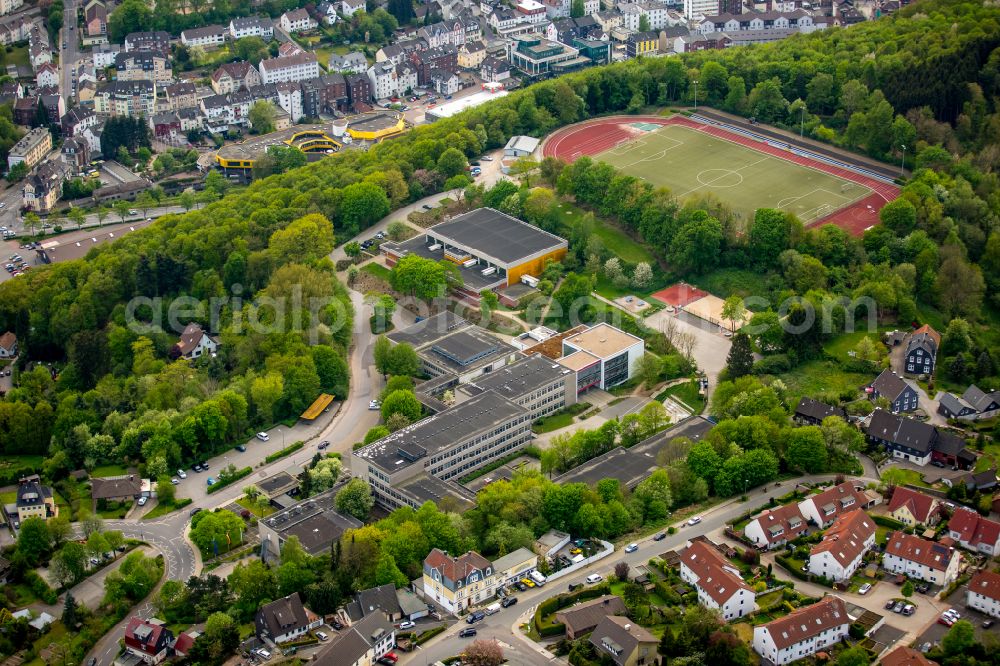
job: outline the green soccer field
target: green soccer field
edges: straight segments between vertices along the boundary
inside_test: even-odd
[[[804,223],[810,223],[872,193],[867,187],[736,144],[683,126],[669,125],[646,132],[629,141],[596,155],[594,159],[606,162],[626,173],[639,177],[656,186],[666,186],[681,201],[694,194],[710,192],[729,205],[744,219],[752,219],[754,211],[759,208],[776,208],[793,213]]]

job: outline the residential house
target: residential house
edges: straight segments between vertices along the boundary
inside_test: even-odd
[[[301,82],[303,114],[309,117],[317,117],[322,113],[331,113],[347,104],[347,91],[345,77],[337,72],[306,80]]]
[[[617,616],[606,616],[597,626],[591,634],[589,641],[603,660],[608,657],[617,666],[638,666],[659,664],[659,657],[657,652],[658,638],[629,618]]]
[[[453,95],[461,89],[461,78],[451,70],[439,69],[432,69],[430,73],[430,81],[436,92],[441,95]]]
[[[207,26],[185,30],[181,32],[180,38],[183,45],[190,48],[196,46],[204,48],[212,48],[220,46],[225,43],[228,32],[227,28],[223,26],[214,24]]]
[[[99,37],[107,34],[107,24],[108,14],[106,4],[101,0],[89,0],[84,7],[84,19],[86,34],[90,37]]]
[[[836,582],[843,582],[849,580],[862,564],[864,555],[875,547],[875,523],[864,511],[857,509],[838,516],[831,527],[827,530],[821,542],[811,548],[807,566],[809,573]]]
[[[881,409],[876,409],[869,418],[866,432],[870,442],[884,446],[890,455],[922,466],[933,460],[945,465],[968,469],[975,464],[976,456],[966,448],[962,438],[946,429],[934,426],[917,420],[895,415]]]
[[[941,343],[941,335],[929,326],[925,324],[913,332],[907,341],[904,353],[904,363],[906,374],[917,374],[932,375],[936,367],[936,355]]]
[[[93,500],[101,500],[115,502],[132,501],[142,495],[142,479],[134,474],[130,474],[112,477],[91,478],[91,495]]]
[[[825,648],[835,644],[847,637],[851,621],[843,599],[829,594],[814,604],[800,608],[785,616],[754,628],[753,639],[753,650],[770,663],[779,666],[808,657]]]
[[[364,74],[346,74],[345,79],[349,107],[357,112],[368,108],[372,98],[372,92],[370,79]]]
[[[5,15],[10,14],[21,8],[24,4],[24,0],[3,0],[0,3],[0,14]]]
[[[118,81],[150,80],[162,83],[172,81],[173,75],[167,53],[154,50],[137,49],[118,53],[115,58],[115,65]]]
[[[50,487],[42,485],[39,475],[35,474],[20,479],[17,487],[15,504],[17,520],[19,524],[23,523],[27,518],[36,517],[46,520],[50,518],[58,516],[59,510]]]
[[[866,509],[876,502],[865,493],[863,486],[859,486],[857,482],[851,481],[846,481],[840,484],[835,485],[817,494],[811,495],[798,504],[802,514],[807,520],[813,522],[821,529],[825,529],[833,523],[837,516],[859,509]]]
[[[341,12],[345,18],[349,18],[359,11],[364,11],[366,7],[366,0],[341,0],[340,4],[341,6]]]
[[[910,647],[901,645],[894,650],[883,656],[880,661],[881,666],[938,666],[937,662],[931,661],[921,652]]]
[[[904,575],[937,585],[946,586],[957,578],[960,561],[960,555],[954,548],[899,531],[889,533],[883,560],[883,568],[890,572]]]
[[[151,119],[151,123],[153,127],[153,133],[157,140],[169,143],[177,140],[183,132],[182,128],[182,124],[177,112],[173,111],[155,114]]]
[[[214,354],[219,346],[219,342],[207,334],[198,323],[190,322],[186,327],[182,333],[178,342],[174,347],[178,356],[189,360],[198,358],[206,354]]]
[[[703,541],[691,541],[680,555],[680,575],[683,580],[693,586],[697,592],[699,604],[708,608],[719,611],[723,618],[728,621],[738,619],[752,612],[755,607],[755,594],[742,578],[738,569],[713,547]]]
[[[839,407],[835,407],[823,402],[807,397],[802,397],[796,407],[793,417],[796,422],[802,425],[820,425],[824,419],[830,416],[836,416],[846,421],[847,417],[845,410]]]
[[[630,34],[626,43],[626,53],[627,57],[632,58],[654,54],[658,52],[659,46],[659,37],[657,32],[652,31],[646,32],[636,32]]]
[[[425,50],[429,47],[424,39],[410,39],[384,46],[377,51],[375,56],[376,62],[382,62],[389,61],[397,65],[409,61],[409,55],[414,52]]]
[[[259,73],[255,67],[249,62],[242,61],[223,64],[213,72],[211,79],[211,85],[214,92],[223,95],[242,89],[249,89],[261,85],[262,81]]]
[[[949,537],[964,548],[993,557],[1000,553],[1000,523],[982,516],[977,512],[966,507],[959,506],[955,510],[947,525]]]
[[[400,96],[411,93],[418,85],[419,80],[417,68],[408,63],[402,63],[395,66],[398,93]]]
[[[323,618],[309,611],[303,604],[299,592],[295,593],[262,606],[257,612],[255,618],[256,634],[258,638],[277,644],[285,643],[300,637],[323,624]]]
[[[169,52],[171,39],[170,34],[165,31],[154,31],[152,32],[137,32],[126,35],[124,42],[124,50],[128,51],[133,50],[156,50],[162,52]]]
[[[314,53],[302,53],[296,55],[269,59],[261,61],[259,68],[260,77],[264,84],[283,82],[294,82],[312,78],[319,76],[319,66]]]
[[[457,59],[458,66],[464,69],[478,69],[486,57],[487,51],[484,43],[478,40],[462,45],[459,49]]]
[[[588,633],[592,632],[605,617],[618,615],[623,616],[627,614],[627,610],[621,597],[614,595],[605,595],[556,611],[556,621],[566,626],[566,639],[574,640]]]
[[[964,420],[990,419],[1000,413],[1000,391],[984,391],[973,384],[968,387],[961,397],[945,392],[940,395],[938,413],[948,418]]]
[[[997,470],[995,464],[993,467],[979,472],[971,472],[957,481],[963,482],[968,492],[991,490],[997,486]]]
[[[511,78],[511,67],[508,61],[492,57],[488,55],[483,61],[480,70],[480,75],[484,82],[489,83],[501,83]]]
[[[91,145],[87,138],[81,134],[80,136],[66,136],[61,147],[61,156],[64,163],[77,172],[82,171],[88,165],[91,160]]]
[[[147,664],[158,664],[166,660],[171,653],[171,646],[174,641],[173,633],[161,622],[154,620],[147,620],[137,617],[132,617],[126,626],[124,634],[124,644],[126,652],[133,654]]]
[[[123,46],[116,44],[100,44],[92,49],[91,54],[95,70],[101,70],[114,65],[114,60],[116,55],[123,50]]]
[[[52,138],[48,128],[38,127],[25,134],[10,150],[8,154],[8,167],[11,168],[18,164],[23,162],[29,170],[39,163],[52,148]]]
[[[232,19],[229,25],[229,33],[232,39],[238,39],[246,37],[258,37],[262,39],[266,42],[274,38],[274,29],[272,20],[268,17],[255,16],[245,17]]]
[[[5,331],[0,337],[0,358],[7,359],[16,357],[18,352],[18,343],[16,334],[10,331]]]
[[[439,22],[422,28],[417,32],[418,38],[425,40],[429,48],[436,48],[449,45],[458,47],[466,43],[464,26],[461,21],[452,21],[448,22]]]
[[[184,108],[191,108],[196,107],[198,103],[197,92],[195,84],[187,81],[167,85],[165,88],[165,96],[169,109],[173,111],[177,111]]]
[[[492,562],[472,550],[458,557],[451,556],[435,547],[424,560],[422,584],[425,598],[437,603],[452,613],[457,613],[493,598],[497,590],[530,573],[537,565],[537,556],[524,547]]]
[[[357,51],[353,51],[343,55],[334,53],[330,55],[328,62],[328,71],[333,72],[338,72],[343,74],[354,73],[362,73],[367,71],[368,65],[367,59],[363,53]]]
[[[287,33],[305,32],[317,28],[319,24],[309,14],[305,9],[300,8],[283,13],[279,20],[280,27]]]
[[[26,178],[22,187],[22,208],[40,213],[49,213],[62,194],[62,185],[66,176],[64,163],[49,161],[41,164]]]
[[[756,518],[750,521],[744,529],[744,536],[752,541],[756,547],[770,550],[781,547],[806,532],[808,524],[799,507],[799,503],[793,503],[766,510]]]
[[[58,67],[51,63],[45,63],[36,70],[36,84],[41,87],[58,86],[59,80]]]
[[[374,613],[340,631],[327,650],[321,652],[316,656],[319,664],[336,664],[340,666],[372,666],[395,646],[395,626],[381,614]]]
[[[457,59],[458,49],[452,45],[444,47],[436,47],[421,51],[412,52],[409,57],[409,61],[417,70],[419,85],[432,85],[431,71],[438,69],[454,72],[457,68]]]
[[[966,595],[966,603],[968,607],[993,617],[1000,617],[1000,574],[990,571],[978,571],[969,582]]]
[[[375,99],[386,99],[399,95],[399,89],[397,79],[396,67],[390,62],[384,62],[373,65],[368,69],[367,73],[372,85],[372,94]]]
[[[875,400],[881,397],[888,400],[892,413],[909,412],[915,411],[918,406],[918,395],[914,387],[890,369],[886,369],[872,382],[867,391],[871,400]]]
[[[404,616],[395,585],[389,583],[379,586],[360,591],[355,594],[355,600],[345,605],[345,610],[353,622],[374,613],[382,614],[390,623],[397,623],[403,620]]]
[[[896,486],[887,508],[889,516],[893,519],[905,525],[910,526],[922,525],[931,526],[939,521],[939,500],[935,497],[901,486]]]
[[[338,19],[337,10],[338,5],[334,2],[322,2],[317,5],[316,10],[317,14],[321,17],[324,24],[329,25],[334,25]]]

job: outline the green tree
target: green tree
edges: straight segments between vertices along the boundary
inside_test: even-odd
[[[743,299],[737,295],[733,295],[725,299],[721,312],[722,319],[730,321],[731,331],[735,333],[738,325],[742,325],[747,311]]]
[[[869,652],[860,646],[855,646],[841,652],[837,659],[838,666],[844,665],[849,666],[866,666],[870,663]]]
[[[761,268],[774,266],[780,254],[789,247],[792,239],[793,228],[791,215],[777,209],[761,208],[755,211],[754,219],[751,225],[749,237],[749,248],[756,265]]]
[[[912,596],[914,592],[914,587],[911,581],[907,580],[902,587],[901,593],[904,597],[908,598]]]
[[[275,128],[274,122],[276,115],[276,110],[273,104],[266,100],[258,100],[250,109],[248,116],[251,126],[256,133],[265,134],[273,132]]]
[[[777,76],[760,82],[751,90],[748,99],[749,112],[759,121],[767,123],[782,119],[788,106],[788,102],[784,97],[781,90],[781,81]]]
[[[374,499],[371,494],[371,490],[367,483],[359,478],[353,478],[336,495],[335,502],[337,510],[352,516],[362,521],[366,520],[374,504]]]
[[[898,236],[904,236],[914,229],[917,219],[916,207],[907,199],[903,198],[898,198],[888,203],[880,210],[879,215],[880,221],[895,232]]]
[[[976,642],[973,624],[967,620],[959,620],[950,628],[941,641],[941,648],[946,656],[956,656],[967,652]]]
[[[480,309],[481,319],[484,326],[489,323],[493,312],[499,307],[499,298],[495,292],[489,289],[485,289],[480,292]]]
[[[16,552],[19,557],[30,566],[34,567],[41,563],[51,550],[51,538],[44,519],[37,517],[29,517],[22,522],[18,535]]]
[[[786,444],[787,464],[792,468],[804,471],[810,474],[825,471],[827,465],[828,455],[826,446],[821,429],[816,426],[807,426],[793,429],[789,433]]]
[[[415,396],[413,392],[408,391],[398,390],[389,394],[382,403],[381,410],[381,414],[384,420],[388,420],[391,415],[398,413],[403,414],[411,423],[420,418],[422,411],[422,406]]]
[[[176,489],[172,483],[169,475],[164,474],[157,478],[157,503],[166,506],[172,506],[174,502]]]
[[[393,288],[401,293],[411,295],[423,300],[429,300],[444,295],[448,283],[445,268],[438,262],[421,257],[415,254],[407,254],[396,263],[390,274],[390,282]]]
[[[571,6],[571,18],[579,18],[584,16],[585,12],[585,5],[584,0],[573,0]]]
[[[640,16],[639,25],[639,32],[646,32],[650,31],[650,23],[648,15],[644,13]]]
[[[76,224],[78,229],[81,229],[85,222],[86,216],[83,210],[78,207],[71,207],[67,214],[67,217]]]
[[[79,606],[73,594],[69,592],[65,596],[62,618],[63,625],[71,631],[75,630],[78,626],[80,622],[80,617]]]
[[[437,161],[437,169],[446,179],[461,174],[465,172],[468,163],[464,154],[456,148],[451,147],[443,151]]]
[[[391,206],[385,191],[375,184],[368,182],[350,184],[342,190],[340,212],[345,235],[352,236],[382,218],[389,213]]]
[[[735,379],[750,374],[753,368],[753,355],[748,336],[742,333],[736,333],[732,339],[732,345],[727,360],[727,366],[729,377]]]
[[[698,211],[687,224],[678,231],[667,256],[677,270],[683,273],[699,274],[712,270],[718,263],[724,238],[721,223],[716,219],[709,216],[703,211]]]

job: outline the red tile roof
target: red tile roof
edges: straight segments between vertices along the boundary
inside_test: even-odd
[[[680,562],[688,567],[698,577],[697,586],[703,589],[720,606],[724,605],[735,593],[742,589],[749,590],[751,589],[733,569],[733,565],[729,562],[712,546],[702,541],[694,541],[680,553]]]
[[[833,486],[818,494],[807,497],[804,501],[812,500],[818,510],[824,524],[842,513],[864,507],[868,503],[868,499],[864,492],[856,489],[854,482],[846,481],[838,485]],[[832,504],[834,511],[828,515],[824,511],[824,507]]]
[[[130,648],[149,655],[155,655],[163,648],[160,644],[161,635],[166,628],[162,625],[150,623],[138,617],[132,617],[125,629],[124,642]],[[140,630],[144,634],[141,638],[135,633]]]
[[[977,547],[981,544],[987,544],[993,547],[1000,539],[1000,523],[983,517],[973,510],[963,507],[959,507],[955,511],[948,524],[948,530],[957,534],[960,542],[968,544],[973,547]]]
[[[927,324],[925,324],[914,331],[912,335],[916,336],[922,334],[926,334],[934,341],[936,346],[940,349],[941,341],[941,335]]]
[[[0,335],[0,347],[11,351],[17,342],[17,337],[12,331],[8,331]]]
[[[888,506],[888,510],[891,514],[898,509],[905,506],[917,521],[921,523],[927,523],[936,504],[937,499],[902,486],[897,486],[894,491],[890,502]]]
[[[970,592],[977,593],[994,600],[1000,600],[1000,574],[987,571],[983,571],[977,573],[971,580],[968,586]]]
[[[864,550],[866,541],[875,534],[875,525],[873,520],[863,511],[859,509],[838,516],[833,525],[827,530],[822,541],[811,548],[810,555],[828,552],[843,566],[847,566],[860,556]]]
[[[814,604],[801,608],[786,616],[772,621],[762,626],[770,633],[778,651],[801,642],[834,627],[851,623],[844,601],[837,596],[829,595]]]
[[[435,547],[425,559],[425,564],[440,571],[442,576],[452,581],[464,581],[468,575],[478,570],[483,571],[491,566],[491,562],[477,552],[470,551],[458,557],[452,557]]]
[[[953,548],[947,547],[935,542],[897,531],[889,533],[887,542],[886,553],[900,557],[907,560],[921,564],[933,569],[942,571],[946,570],[952,559],[956,554]]]
[[[900,646],[882,658],[881,662],[882,666],[937,666],[937,662],[934,662],[928,659],[920,652],[909,647],[904,646]]]
[[[779,540],[791,540],[800,533],[805,531],[807,527],[806,521],[799,508],[798,503],[791,503],[760,514],[756,520],[760,525],[769,543]],[[782,534],[774,536],[773,531],[774,526],[780,526],[783,530]]]

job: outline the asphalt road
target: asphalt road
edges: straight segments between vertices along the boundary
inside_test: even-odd
[[[72,85],[72,73],[80,56],[80,38],[77,17],[77,3],[73,0],[65,0],[64,11],[64,25],[59,34],[60,74],[60,91],[63,95],[68,107],[75,96]],[[63,49],[63,43],[67,45]]]

